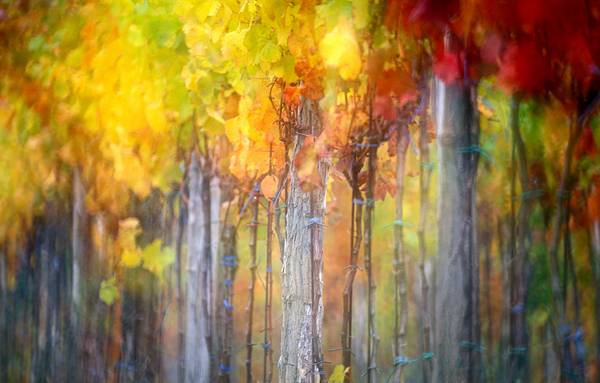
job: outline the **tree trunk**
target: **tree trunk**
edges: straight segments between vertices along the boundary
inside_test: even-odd
[[[272,328],[272,287],[273,283],[272,262],[273,238],[273,221],[274,217],[273,213],[274,205],[274,201],[269,198],[267,213],[267,226],[265,278],[265,295],[264,318],[264,335],[263,348],[264,352],[263,369],[263,383],[271,383],[272,379],[273,369],[272,344],[271,338]]]
[[[223,285],[219,292],[218,301],[223,303],[217,312],[218,324],[217,329],[219,333],[220,350],[219,357],[220,368],[219,375],[219,382],[226,383],[232,381],[229,365],[231,365],[233,353],[233,308],[234,294],[233,285],[237,269],[236,230],[234,225],[226,225],[223,231],[222,246],[223,250],[222,265],[222,269],[221,273],[223,277],[222,281]]]
[[[500,330],[500,354],[497,359],[498,373],[497,372],[498,381],[503,382],[508,379],[508,362],[504,356],[507,355],[509,344],[510,310],[511,306],[510,291],[509,264],[511,253],[509,248],[510,244],[507,244],[504,238],[509,238],[508,228],[506,224],[506,218],[500,217],[497,224],[498,249],[502,267],[502,314]]]
[[[596,328],[600,330],[600,220],[596,216],[591,224],[590,233],[590,250],[589,254],[591,267],[596,288],[595,291],[594,310],[595,316]],[[596,345],[595,360],[597,376],[600,376],[600,331],[596,331]],[[595,197],[599,196],[598,192],[592,192]]]
[[[367,168],[367,183],[365,196],[364,237],[364,258],[365,270],[367,274],[368,295],[367,302],[367,327],[368,331],[367,346],[367,366],[366,377],[368,383],[376,383],[377,379],[377,354],[378,338],[376,330],[375,314],[376,308],[375,302],[376,292],[376,284],[373,272],[372,241],[372,231],[374,207],[374,195],[375,179],[377,159],[377,142],[374,136],[374,131],[370,127],[369,134]],[[370,124],[373,124],[373,119],[371,114]]]
[[[548,346],[544,348],[543,364],[544,366],[543,377],[543,381],[546,382],[557,383],[560,375],[560,362],[554,348],[550,345],[554,342],[554,336],[551,324],[547,324],[543,326],[544,336],[544,344]]]
[[[209,237],[210,237],[210,214],[206,214],[208,201],[208,178],[204,176],[202,172],[201,161],[197,158],[197,154],[193,152],[188,173],[189,183],[188,221],[187,296],[186,309],[187,313],[185,351],[185,382],[190,383],[207,383],[211,381],[211,373],[212,369],[210,355],[211,344],[210,331],[212,327],[211,308],[212,267]]]
[[[552,223],[551,237],[548,250],[551,279],[552,297],[552,310],[555,317],[554,339],[556,351],[558,355],[560,364],[561,379],[565,379],[569,364],[570,354],[561,350],[561,343],[563,346],[568,339],[570,330],[567,321],[564,303],[565,293],[561,287],[561,274],[559,268],[558,256],[567,209],[567,205],[570,193],[569,191],[571,179],[571,166],[576,144],[582,131],[583,125],[579,121],[572,122],[569,128],[569,137],[564,155],[564,161],[560,176],[556,198],[556,207],[553,218]]]
[[[252,370],[252,357],[254,344],[252,339],[254,318],[254,299],[256,279],[257,259],[257,232],[259,209],[259,199],[258,184],[256,184],[251,194],[249,203],[252,205],[252,219],[249,225],[251,230],[249,246],[250,248],[250,256],[251,260],[250,269],[251,274],[248,289],[248,302],[245,310],[247,315],[246,338],[246,383],[252,383],[253,379]]]
[[[357,278],[356,283],[355,290],[353,294],[356,298],[352,307],[353,313],[353,334],[351,341],[354,359],[354,366],[356,367],[351,370],[354,383],[364,381],[364,373],[367,368],[367,358],[366,347],[363,346],[367,343],[368,332],[367,334],[367,290],[364,278]]]
[[[6,261],[8,255],[6,243],[1,246],[0,257],[0,344],[8,344],[11,340],[9,333],[9,326],[12,318],[8,319],[11,313],[11,307],[8,306],[13,304],[8,300]],[[8,367],[10,355],[8,352],[7,347],[3,347],[0,351],[0,381],[8,381],[9,372]]]
[[[79,322],[78,314],[81,309],[82,289],[83,291],[81,274],[86,248],[86,240],[88,236],[87,227],[87,215],[85,205],[85,190],[81,178],[79,169],[76,168],[73,172],[73,186],[72,237],[72,273],[71,298],[72,300],[71,319],[72,324],[75,329]]]
[[[572,359],[573,363],[571,374],[571,379],[575,381],[585,381],[585,354],[584,335],[582,327],[581,309],[581,305],[576,268],[572,248],[570,226],[569,224],[571,212],[568,206],[565,221],[564,246],[564,252],[566,267],[565,273],[571,278],[572,294],[572,298],[574,309],[574,321],[575,325],[572,332],[569,336],[569,340],[572,345],[573,351],[573,355]],[[566,287],[568,290],[568,283]]]
[[[485,362],[490,366],[492,365],[493,349],[493,327],[494,321],[492,309],[491,277],[492,273],[492,252],[493,230],[491,219],[491,210],[489,204],[485,203],[479,206],[479,213],[486,216],[488,222],[483,224],[480,230],[479,238],[483,255],[483,267],[482,296],[485,301],[485,310],[482,306],[482,312],[485,312],[485,319],[486,327],[485,332],[487,348],[485,355]],[[485,378],[489,380],[493,376],[490,369],[486,369],[486,374]]]
[[[186,217],[187,213],[183,197],[184,191],[181,190],[179,194],[179,210],[177,222],[176,251],[176,270],[177,290],[176,294],[177,306],[177,332],[178,336],[177,371],[177,383],[184,383],[185,379],[185,347],[186,343],[185,334],[185,320],[186,310],[185,301],[186,303],[183,281],[183,247],[184,237],[187,221]],[[186,189],[184,185],[182,189]]]
[[[357,154],[353,151],[352,156],[351,180],[350,178],[352,190],[352,206],[350,250],[350,256],[348,268],[345,279],[343,294],[343,318],[341,342],[342,348],[342,363],[348,370],[344,379],[346,383],[350,382],[352,377],[352,360],[353,348],[357,353],[359,349],[353,347],[353,340],[358,339],[353,333],[354,284],[358,268],[358,260],[362,238],[362,219],[363,211],[362,194],[360,190],[358,177],[362,166],[362,162],[357,160]],[[356,334],[363,334],[359,332]]]
[[[321,334],[323,311],[322,291],[323,283],[323,225],[325,209],[325,195],[327,179],[327,164],[320,158],[315,165],[320,183],[311,191],[307,192],[302,189],[296,164],[291,164],[290,187],[287,205],[286,234],[285,247],[282,262],[282,306],[281,355],[279,361],[279,382],[284,383],[299,383],[319,381],[319,374],[322,370]],[[295,159],[305,140],[305,134],[313,134],[321,128],[316,104],[305,99],[299,108],[297,126],[301,129],[309,128],[309,132],[296,135],[292,158]]]
[[[437,79],[435,90],[439,169],[439,226],[435,318],[435,351],[434,382],[476,382],[481,380],[480,360],[481,356],[479,312],[479,265],[475,232],[476,222],[475,199],[477,166],[479,149],[478,142],[479,126],[476,112],[473,107],[475,98],[474,90],[461,84],[446,85]]]
[[[221,195],[220,178],[214,174],[209,180],[208,189],[208,209],[205,214],[210,218],[208,223],[209,237],[206,246],[209,253],[211,272],[211,278],[212,282],[209,294],[211,303],[211,311],[210,315],[212,326],[210,329],[211,347],[211,363],[219,368],[212,368],[211,373],[211,381],[217,381],[217,376],[224,375],[230,375],[231,369],[229,365],[218,363],[218,355],[222,354],[221,342],[218,335],[224,323],[216,321],[219,311],[223,309],[228,312],[233,312],[233,302],[218,299],[222,293],[221,288],[222,286],[223,274],[219,272],[219,263],[222,240],[221,235],[221,219],[220,215],[221,209]]]
[[[509,371],[510,381],[527,381],[528,347],[528,340],[526,316],[527,279],[526,272],[527,268],[529,247],[527,241],[529,212],[532,199],[530,195],[528,169],[525,147],[520,131],[519,120],[519,102],[514,97],[511,101],[511,127],[513,138],[513,156],[517,155],[513,162],[513,189],[516,175],[516,166],[519,170],[519,179],[522,193],[517,222],[512,223],[516,224],[513,236],[514,244],[513,258],[510,262],[511,268],[511,279],[510,290],[511,294],[510,325]],[[511,204],[515,203],[517,199],[513,191]]]
[[[401,382],[403,370],[409,360],[406,354],[407,344],[407,332],[408,313],[406,255],[403,227],[404,223],[403,218],[403,204],[405,172],[406,156],[409,143],[409,134],[407,126],[402,126],[398,128],[396,160],[396,184],[395,207],[394,242],[394,267],[393,271],[395,284],[394,293],[394,307],[395,311],[394,324],[394,351],[395,355],[394,362],[395,367],[394,382]]]
[[[71,339],[69,340],[71,345],[70,372],[72,378],[79,377],[78,369],[81,352],[81,344],[83,335],[82,318],[85,302],[83,302],[84,293],[86,289],[84,284],[85,278],[82,278],[88,245],[89,232],[88,217],[85,204],[85,196],[86,194],[79,169],[75,168],[73,172],[72,188],[72,231],[71,235],[72,267],[71,290],[70,324],[72,335]]]
[[[420,199],[420,204],[419,223],[417,231],[419,251],[419,265],[421,289],[421,305],[420,309],[421,331],[421,351],[423,359],[422,368],[423,382],[428,383],[431,381],[432,370],[431,337],[430,309],[429,296],[430,293],[428,280],[425,268],[427,256],[426,232],[427,218],[429,207],[429,190],[431,175],[433,167],[430,161],[429,153],[428,120],[428,111],[430,82],[428,80],[425,88],[422,102],[423,108],[421,112],[419,124],[419,131],[420,173],[419,177]]]

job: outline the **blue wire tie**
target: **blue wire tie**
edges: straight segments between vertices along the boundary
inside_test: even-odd
[[[405,356],[399,355],[401,356],[396,356],[394,359],[394,364],[395,366],[399,366],[408,365],[413,363],[417,361],[416,359],[411,359]]]
[[[421,97],[420,103],[419,101],[416,111],[415,109],[415,115],[419,115],[420,114],[424,111],[427,104],[426,99],[425,97]],[[414,118],[413,119],[414,121]]]
[[[584,336],[584,333],[581,327],[578,327],[575,333],[572,337],[573,341],[575,341],[575,342],[583,340]]]
[[[231,372],[231,367],[228,365],[223,364],[219,364],[219,371],[223,373],[228,374]]]
[[[287,208],[287,204],[283,203],[279,204],[276,208],[276,210],[282,210]]]
[[[514,347],[509,350],[509,354],[514,355],[525,355],[527,352],[527,347],[523,346],[518,346],[520,347]]]
[[[515,314],[518,314],[524,312],[525,307],[523,303],[517,303],[511,308],[511,312]]]
[[[460,347],[466,349],[478,352],[483,352],[485,349],[486,348],[482,345],[481,344],[469,341],[461,341],[460,343]]]
[[[266,272],[268,273],[272,273],[272,267],[268,266],[267,268],[266,266]]]
[[[521,198],[524,200],[535,199],[540,197],[544,195],[544,193],[545,193],[543,189],[534,189],[525,191],[521,194]]]
[[[223,256],[222,261],[223,266],[226,267],[236,267],[237,265],[237,257],[235,256]]]
[[[494,108],[492,104],[487,98],[483,97],[480,98],[483,104],[487,107],[491,109],[495,109]]]
[[[315,225],[324,226],[323,222],[322,217],[308,217],[307,219],[307,223],[305,226],[305,227],[309,227],[313,225]]]
[[[564,337],[568,337],[571,331],[571,327],[567,324],[561,324],[559,327],[559,333]]]
[[[233,281],[230,279],[225,279],[224,281],[224,285],[228,287],[231,287],[233,285]]]
[[[429,360],[433,359],[434,355],[434,353],[432,352],[424,352],[422,355],[422,359],[425,360]]]
[[[492,159],[489,153],[478,145],[470,145],[465,147],[459,148],[459,153],[464,154],[473,153],[477,153],[488,160],[488,161],[492,162]]]
[[[581,358],[585,357],[585,352],[584,333],[582,327],[578,327],[574,335],[573,336],[572,335],[575,346],[576,355]]]
[[[225,308],[226,311],[231,312],[233,311],[233,305],[227,300],[229,299],[224,299],[223,304]]]
[[[372,199],[368,199],[364,200],[360,199],[353,199],[353,204],[358,205],[365,205],[370,207],[374,206],[374,200]]]
[[[271,344],[269,343],[264,343],[263,344],[262,343],[263,349],[268,350],[271,348]]]
[[[420,166],[427,170],[433,170],[435,165],[434,163],[428,162],[423,162]]]
[[[357,143],[353,145],[358,148],[376,148],[380,145],[373,143]]]
[[[411,227],[413,225],[403,220],[395,220],[390,224],[383,227],[386,228],[393,226]]]
[[[135,371],[136,367],[135,368],[135,363],[131,362],[118,362],[115,366],[115,368],[119,369],[123,369],[128,371],[131,372]]]

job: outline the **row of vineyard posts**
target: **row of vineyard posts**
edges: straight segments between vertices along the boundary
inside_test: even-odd
[[[552,297],[543,339],[549,340],[558,365],[543,372],[549,380],[558,375],[562,383],[584,381],[587,367],[582,349],[581,305],[570,233],[571,194],[579,176],[575,170],[577,146],[600,102],[597,74],[579,76],[572,56],[563,57],[558,32],[550,27],[567,1],[556,1],[554,16],[533,20],[548,33],[535,35],[486,2],[480,18],[473,17],[475,2],[449,1],[447,6],[428,1],[393,0],[368,4],[367,19],[358,36],[367,43],[348,42],[353,53],[330,61],[328,35],[301,52],[322,51],[318,65],[295,56],[294,82],[267,72],[260,91],[279,137],[263,135],[269,165],[244,177],[226,172],[221,164],[237,147],[225,134],[212,132],[199,106],[184,123],[192,124],[184,145],[177,141],[177,156],[183,173],[166,194],[155,189],[144,197],[131,197],[126,210],[136,221],[90,212],[85,199],[93,184],[82,175],[82,163],[67,164],[68,193],[49,195],[17,247],[16,290],[7,286],[9,243],[3,244],[0,287],[0,381],[18,381],[21,366],[31,366],[28,381],[157,381],[165,377],[160,344],[170,301],[176,303],[176,375],[179,382],[231,382],[273,382],[404,382],[407,369],[418,366],[422,382],[484,382],[496,375],[505,382],[529,381],[531,364],[527,300],[533,272],[532,247],[546,242]],[[520,110],[529,98],[547,94],[549,86],[572,111],[551,207],[546,209],[544,227],[528,227],[543,185],[534,183],[526,141],[520,129]],[[478,189],[478,170],[490,157],[482,145],[481,90],[484,74],[503,78],[510,92],[510,212],[493,223],[478,221],[478,213],[490,208]],[[327,231],[327,199],[329,179],[334,173],[345,180],[351,192],[350,208],[348,260],[341,293],[342,309],[337,354],[324,348],[324,238]],[[394,162],[393,266],[381,269],[393,282],[393,360],[386,361],[391,368],[379,367],[376,301],[378,254],[373,250],[376,203],[383,164],[378,157],[386,144]],[[510,76],[481,57],[474,27],[490,29],[516,55],[523,46],[552,57],[556,68],[538,83]],[[108,263],[109,249],[117,239],[125,253],[128,232],[134,244],[174,246],[173,269],[165,288],[161,277]],[[417,225],[418,275],[410,278],[406,230],[411,226],[405,212],[406,159],[412,149],[418,154],[419,209]],[[493,233],[502,262],[505,295],[501,358],[492,353],[490,280]],[[366,277],[365,344],[356,350],[356,281],[359,272]],[[597,216],[589,230],[590,264],[596,286],[600,286],[600,221]],[[334,109],[350,119],[342,141],[322,102],[328,92],[335,93]],[[599,12],[582,33],[575,15],[564,24],[588,40],[598,36]],[[31,356],[14,363],[10,345],[23,338],[31,339]],[[382,55],[376,41],[384,27],[389,44],[404,45],[407,52]],[[313,3],[303,1],[292,23],[304,24],[318,13]],[[437,225],[428,223],[432,175],[437,178]],[[244,327],[244,366],[236,366],[235,330]],[[246,296],[234,296],[237,274],[249,273]],[[164,271],[148,250],[135,264]],[[409,326],[410,296],[417,296],[418,326]],[[265,225],[265,263],[259,266],[259,227]],[[250,266],[243,269],[238,256],[239,246],[249,246]],[[334,32],[343,36],[348,24],[336,19]],[[596,287],[595,322],[600,323],[600,295]],[[262,315],[256,317],[257,294],[264,294]],[[279,59],[266,55],[257,67],[268,67]],[[589,11],[582,0],[567,15]],[[411,330],[418,331],[419,345],[408,344]],[[241,230],[249,230],[249,244],[238,242]],[[233,313],[243,299],[246,303],[243,316]],[[275,254],[281,256],[281,270],[273,269]],[[273,312],[273,300],[280,299],[281,313]],[[273,317],[281,315],[281,328],[273,328]],[[127,276],[140,282],[117,286]],[[274,348],[274,332],[280,332],[279,350]],[[571,302],[575,316],[573,329],[569,327]],[[282,288],[279,298],[273,295],[276,280]],[[323,84],[333,67],[335,81]],[[435,250],[428,247],[430,237],[437,237]],[[364,369],[355,368],[364,352]],[[266,21],[256,17],[256,23],[270,29]],[[102,280],[99,275],[115,275],[115,279]],[[28,8],[14,11],[26,17]],[[594,185],[585,194],[598,194]],[[499,363],[494,371],[483,366]],[[304,31],[307,41],[315,37]]]

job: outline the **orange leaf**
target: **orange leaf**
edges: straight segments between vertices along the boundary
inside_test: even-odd
[[[289,105],[297,106],[300,104],[301,100],[302,89],[305,88],[301,85],[287,85],[284,89],[283,94],[284,102]]]
[[[274,198],[278,188],[278,182],[277,177],[273,176],[274,175],[269,175],[264,178],[261,183],[261,192],[265,197],[269,199],[273,199]]]

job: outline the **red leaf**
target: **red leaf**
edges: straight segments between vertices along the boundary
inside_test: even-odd
[[[480,49],[480,53],[482,61],[489,64],[498,64],[501,54],[502,45],[503,43],[501,37],[497,34],[494,33],[487,36],[484,41]]]
[[[550,16],[552,7],[549,6],[550,1],[546,0],[519,0],[517,3],[517,12],[522,23],[525,29],[529,29],[533,27],[536,23],[542,22]]]
[[[378,78],[376,84],[376,91],[378,96],[387,97],[394,97],[397,102],[399,107],[401,107],[407,103],[417,99],[417,95],[416,86],[409,73],[406,71],[396,69],[394,70],[385,70]]]
[[[392,99],[387,96],[376,96],[374,102],[373,107],[373,111],[376,117],[380,117],[388,121],[394,121],[396,118],[396,109]]]
[[[600,219],[600,188],[595,183],[589,196],[587,202],[588,217],[593,221],[596,221]]]
[[[590,75],[591,75],[595,64],[590,49],[590,44],[582,34],[580,33],[569,36],[568,47],[568,57],[567,57],[573,68],[573,72],[578,79],[584,80],[588,80]]]
[[[510,92],[515,91],[522,91],[528,93],[549,89],[548,83],[550,80],[550,72],[547,59],[533,42],[527,41],[528,42],[512,43],[507,47],[502,58],[498,78],[500,85]]]
[[[597,153],[597,150],[592,130],[587,126],[583,131],[575,149],[575,157],[579,159],[585,156],[592,156]]]
[[[449,52],[445,52],[438,56],[435,61],[433,67],[434,72],[440,79],[446,83],[454,83],[457,79],[462,78],[462,69],[461,60],[458,53]]]

